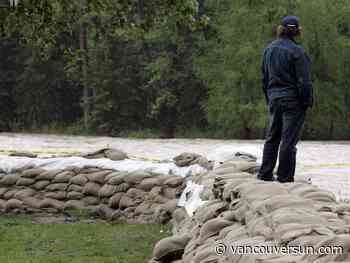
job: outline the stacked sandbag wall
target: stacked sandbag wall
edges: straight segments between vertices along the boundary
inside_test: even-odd
[[[173,214],[173,236],[164,239],[156,244],[150,263],[287,263],[312,262],[316,263],[343,262],[350,262],[350,205],[337,202],[334,194],[322,190],[305,182],[281,184],[277,182],[265,182],[257,180],[250,171],[257,165],[251,162],[233,161],[227,163],[216,169],[194,179],[198,182],[202,182],[206,188],[202,197],[207,199],[207,203],[197,209],[193,217],[189,217],[183,208],[177,208]],[[233,248],[243,247],[248,248],[254,247],[266,252],[274,247],[283,248],[279,253],[251,254],[233,253]],[[314,248],[315,254],[306,254],[302,249],[306,246]],[[318,253],[320,248],[327,251],[335,250],[327,255]],[[300,248],[292,253],[286,252],[288,248]]]
[[[0,173],[0,212],[23,212],[30,213],[46,211],[50,212],[61,212],[73,209],[85,210],[92,214],[111,220],[123,220],[127,222],[138,222],[142,223],[155,222],[165,223],[169,221],[172,213],[176,207],[177,200],[184,186],[184,181],[182,177],[156,174],[145,171],[125,172],[103,169],[96,167],[86,167],[82,168],[70,167],[60,170],[47,170],[35,167],[26,167],[9,174]]]

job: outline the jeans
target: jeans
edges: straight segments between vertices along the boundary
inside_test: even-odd
[[[290,182],[294,182],[294,178],[296,162],[296,156],[297,150],[296,145],[300,138],[303,125],[305,120],[306,108],[302,106],[298,100],[293,98],[279,98],[270,102],[269,108],[270,118],[270,125],[266,137],[266,141],[264,147],[262,164],[258,176],[259,179],[267,181],[274,181],[273,172],[276,165],[279,152],[279,164],[277,172],[277,180],[282,183]]]

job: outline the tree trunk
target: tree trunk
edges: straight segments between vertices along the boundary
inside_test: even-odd
[[[80,43],[80,49],[83,55],[81,69],[82,76],[83,92],[83,98],[82,103],[83,101],[84,121],[84,128],[87,129],[89,125],[90,110],[89,93],[88,87],[87,84],[87,53],[86,55],[87,47],[87,30],[86,26],[84,22],[81,22],[80,27],[79,41]],[[86,0],[80,0],[80,16],[83,17],[85,13],[86,9]]]

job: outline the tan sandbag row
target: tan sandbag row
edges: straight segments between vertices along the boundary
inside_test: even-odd
[[[24,212],[49,208],[58,211],[62,211],[66,209],[89,209],[97,215],[110,220],[119,217],[129,222],[166,223],[171,219],[172,212],[176,209],[177,200],[184,188],[184,178],[177,176],[169,176],[154,174],[144,171],[136,171],[131,173],[106,170],[93,167],[80,168],[72,167],[62,170],[55,170],[47,171],[40,168],[30,167],[0,178],[0,200],[3,205],[0,209],[6,212],[19,210]]]
[[[326,262],[348,262],[350,258],[350,205],[337,203],[333,194],[306,183],[294,183],[286,184],[258,181],[249,171],[257,166],[251,162],[240,161],[236,163],[231,161],[214,170],[195,178],[197,183],[204,183],[206,190],[205,194],[207,202],[197,209],[193,217],[189,217],[183,208],[177,208],[173,214],[173,236],[162,240],[155,246],[150,263],[180,262],[185,263],[245,263],[249,262],[282,263],[313,262],[317,263]],[[225,244],[256,245],[268,245],[272,242],[280,246],[284,245],[297,246],[313,246],[316,250],[322,246],[341,245],[343,249],[343,254],[324,255],[305,255],[291,256],[282,254],[270,255],[250,255],[242,256],[237,254],[227,253],[221,256],[215,253],[215,246],[219,241]],[[184,239],[187,235],[191,239]]]

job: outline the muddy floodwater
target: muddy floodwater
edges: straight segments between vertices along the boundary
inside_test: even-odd
[[[223,160],[235,152],[242,151],[256,155],[260,161],[261,160],[263,141],[259,140],[246,141],[244,140],[223,140],[201,139],[173,139],[169,140],[153,139],[133,139],[102,137],[68,136],[56,135],[19,134],[6,133],[0,133],[1,146],[0,147],[0,154],[4,155],[13,151],[22,151],[37,152],[39,156],[62,155],[94,151],[99,149],[108,147],[120,149],[128,153],[131,157],[157,161],[160,160],[170,160],[175,156],[183,152],[194,152],[204,155],[209,159],[217,161]],[[316,142],[303,141],[298,144],[297,167],[297,178],[309,179],[315,184],[325,189],[330,190],[343,200],[350,200],[350,141],[336,142],[331,141],[323,142]]]

